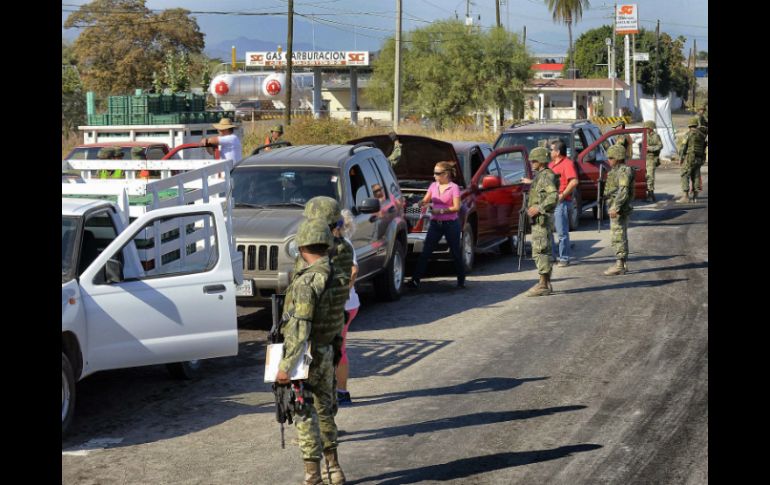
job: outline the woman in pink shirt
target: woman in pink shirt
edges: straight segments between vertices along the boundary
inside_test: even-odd
[[[460,245],[461,230],[458,215],[461,206],[459,186],[451,181],[456,175],[455,162],[443,161],[437,163],[434,168],[434,181],[430,186],[425,196],[420,202],[420,206],[429,205],[432,209],[431,218],[424,243],[423,249],[411,281],[407,285],[413,288],[419,288],[420,280],[425,271],[429,257],[442,236],[445,236],[452,255],[457,273],[457,286],[465,289],[465,276]]]

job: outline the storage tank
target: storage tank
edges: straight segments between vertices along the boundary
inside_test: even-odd
[[[285,95],[286,75],[282,72],[257,72],[253,73],[229,73],[216,75],[210,83],[209,91],[215,98],[219,104],[236,103],[243,100],[272,100],[277,102],[276,104],[284,105]],[[313,73],[292,73],[292,104],[294,108],[312,106]]]

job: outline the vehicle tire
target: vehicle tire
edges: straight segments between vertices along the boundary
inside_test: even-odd
[[[579,193],[576,189],[573,193],[573,201],[572,208],[569,215],[569,230],[573,231],[577,230],[580,221],[580,217],[582,213],[582,200]]]
[[[515,254],[516,251],[515,236],[508,236],[504,241],[499,247],[502,254],[510,255],[511,254]]]
[[[471,223],[466,223],[461,234],[461,252],[466,275],[471,272],[475,261],[475,237]]]
[[[73,368],[66,354],[62,352],[62,434],[65,434],[73,418],[75,405],[76,393],[76,387]]]
[[[378,298],[385,301],[395,301],[399,299],[403,290],[403,285],[405,270],[405,251],[402,243],[397,240],[394,244],[393,253],[386,267],[385,271],[376,276],[373,281]]]
[[[183,380],[190,380],[196,376],[202,364],[202,360],[192,360],[189,361],[166,364],[167,370],[173,378]]]

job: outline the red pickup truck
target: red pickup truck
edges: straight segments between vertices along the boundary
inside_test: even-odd
[[[499,245],[504,252],[513,252],[515,248],[514,240],[518,227],[518,212],[521,206],[524,192],[529,191],[529,184],[524,184],[520,179],[533,177],[524,146],[512,146],[496,150],[483,158],[459,157],[452,143],[421,136],[399,135],[398,139],[402,145],[402,155],[400,161],[394,168],[404,199],[408,230],[407,259],[416,258],[421,253],[426,234],[429,217],[417,204],[434,180],[433,169],[436,162],[451,161],[458,165],[457,176],[454,181],[461,188],[461,204],[460,219],[462,227],[461,246],[466,272],[472,269],[477,251],[483,251]],[[393,143],[387,135],[378,135],[347,141],[348,145],[367,141],[374,142],[385,154],[391,154]],[[434,258],[449,258],[449,250],[443,238],[434,252]]]
[[[168,145],[164,143],[137,142],[121,141],[122,142],[99,143],[78,145],[71,150],[65,159],[88,160],[94,160],[98,159],[98,153],[102,148],[109,147],[120,147],[123,154],[123,160],[132,160],[131,151],[133,147],[142,147],[146,149],[144,153],[144,159],[151,160],[158,160],[162,159],[169,153],[170,149]]]

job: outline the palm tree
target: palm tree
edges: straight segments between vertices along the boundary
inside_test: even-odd
[[[590,7],[589,0],[544,0],[547,6],[553,13],[553,20],[556,22],[564,22],[568,27],[569,37],[570,79],[574,78],[574,59],[572,35],[572,25],[573,19],[577,22],[582,16],[584,6],[586,9]]]

